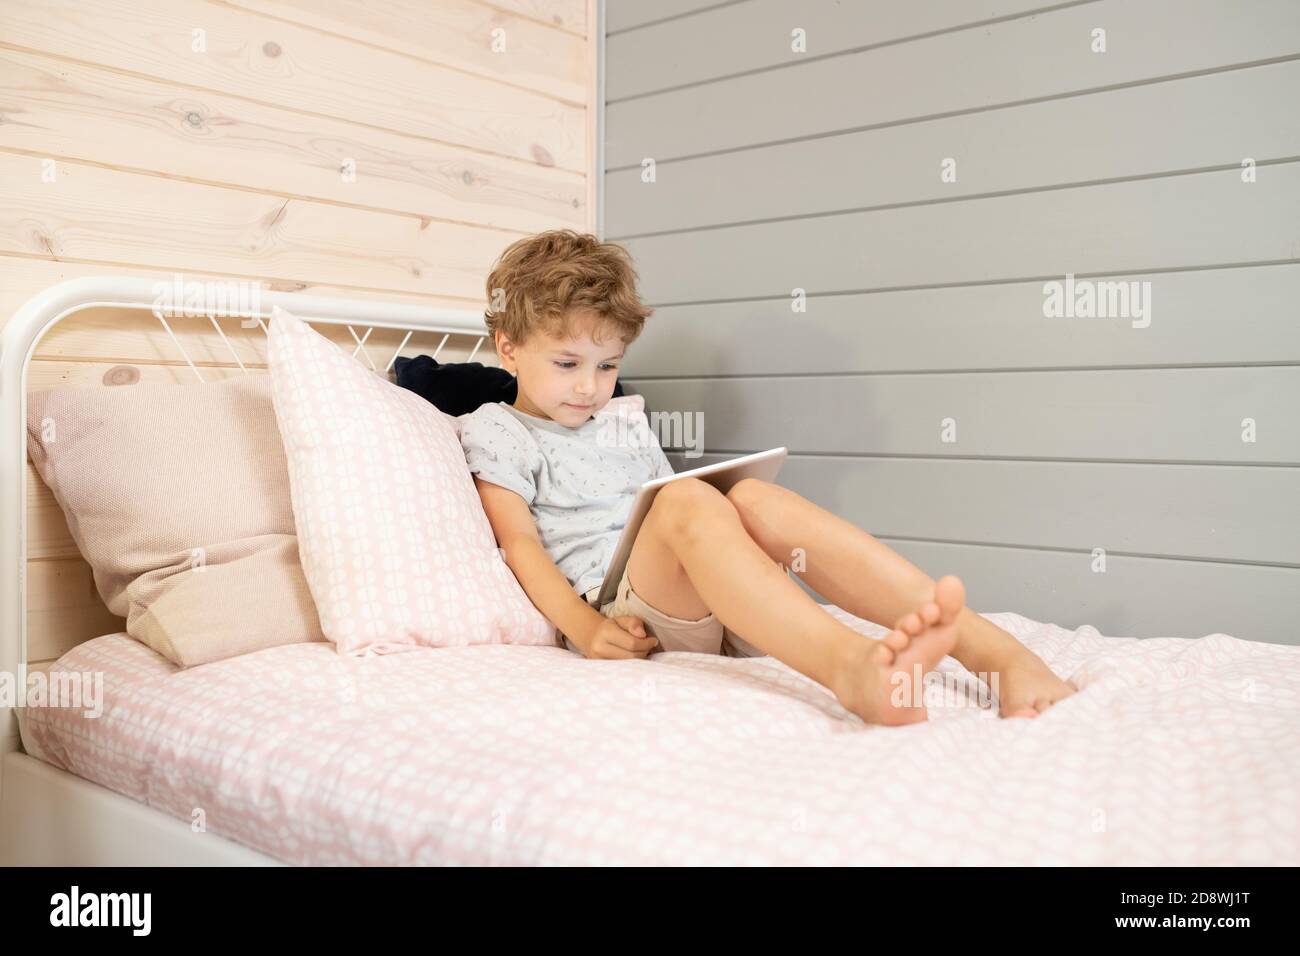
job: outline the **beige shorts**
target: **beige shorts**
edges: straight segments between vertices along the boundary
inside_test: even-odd
[[[711,614],[697,620],[687,620],[668,615],[649,605],[631,587],[626,567],[614,598],[599,609],[604,617],[634,616],[644,620],[647,633],[659,638],[660,646],[651,652],[680,651],[738,657],[751,657],[764,656],[764,652],[726,628]],[[566,636],[562,635],[564,645],[571,651],[582,653]],[[595,588],[584,595],[590,604],[594,601],[599,590]]]

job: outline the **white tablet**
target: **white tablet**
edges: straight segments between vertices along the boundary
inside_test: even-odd
[[[643,484],[638,492],[593,606],[598,608],[614,598],[640,527],[658,491],[671,482],[691,477],[705,481],[724,493],[743,478],[752,477],[767,481],[773,481],[788,455],[785,446],[731,460],[707,465],[649,481]]]

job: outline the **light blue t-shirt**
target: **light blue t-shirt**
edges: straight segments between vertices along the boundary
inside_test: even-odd
[[[640,484],[675,473],[651,431],[644,409],[644,395],[616,397],[585,423],[575,428],[525,413],[504,402],[490,403],[460,417],[460,438],[470,472],[487,481],[518,493],[530,507],[543,547],[578,593],[585,596],[602,582]]]

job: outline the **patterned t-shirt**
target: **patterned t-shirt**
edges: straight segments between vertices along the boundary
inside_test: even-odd
[[[459,417],[461,442],[471,474],[518,493],[530,507],[543,547],[578,593],[585,596],[601,584],[640,484],[675,473],[651,431],[644,409],[644,395],[630,395],[611,399],[597,414],[576,428],[525,413],[504,402],[490,403]]]

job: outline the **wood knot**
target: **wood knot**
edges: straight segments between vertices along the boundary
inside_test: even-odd
[[[57,259],[58,254],[50,237],[38,229],[33,233],[33,237],[50,257]]]
[[[555,165],[553,157],[545,148],[538,144],[534,143],[530,148],[532,155],[537,163],[544,166],[551,167]]]
[[[287,198],[278,209],[266,219],[266,229],[273,229],[284,217],[286,208],[290,201]]]
[[[270,58],[278,57],[282,51],[280,45],[272,41],[267,41],[262,48],[265,55]]]
[[[140,372],[137,367],[129,365],[118,365],[112,367],[105,372],[102,379],[104,385],[114,386],[135,384],[140,378]]]

